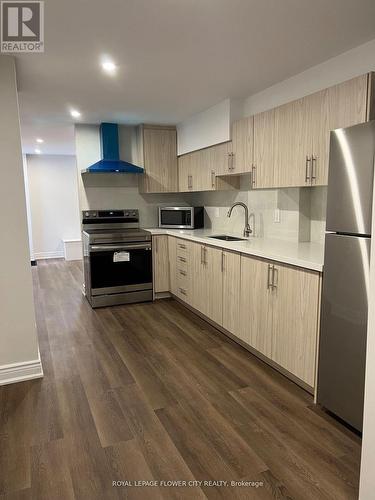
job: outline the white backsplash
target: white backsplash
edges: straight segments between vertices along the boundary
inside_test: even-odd
[[[326,187],[304,188],[293,188],[262,190],[247,190],[250,181],[249,176],[243,176],[241,180],[241,191],[208,192],[191,194],[191,204],[196,205],[205,205],[205,227],[210,228],[218,232],[242,234],[244,226],[244,213],[243,208],[237,207],[232,211],[232,216],[228,219],[227,214],[230,206],[238,200],[248,204],[250,216],[250,224],[253,231],[253,236],[299,241],[313,241],[324,242],[326,199]],[[278,210],[279,222],[274,221]]]

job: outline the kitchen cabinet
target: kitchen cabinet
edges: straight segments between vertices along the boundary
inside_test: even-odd
[[[172,294],[177,295],[177,265],[176,261],[177,257],[177,239],[174,237],[168,236],[168,247],[169,269],[169,274],[170,278],[169,289]]]
[[[141,125],[138,130],[137,135],[138,161],[140,166],[143,166],[145,172],[139,176],[139,192],[145,193],[178,192],[178,186],[177,149],[177,133],[175,127],[157,126]]]
[[[182,155],[178,159],[179,183],[179,192],[228,190],[239,189],[239,179],[227,177],[217,177],[217,175],[223,172],[228,159],[228,143],[224,143]]]
[[[192,285],[192,261],[191,242],[181,239],[176,239],[176,280],[177,284],[176,291],[176,295],[187,303],[191,305],[193,296]]]
[[[328,181],[329,143],[330,131],[339,128],[343,128],[363,122],[374,117],[374,92],[369,90],[374,78],[373,74],[367,74],[323,90],[254,116],[254,162],[252,181],[252,188],[294,187],[318,185],[326,185]]]
[[[153,270],[154,293],[164,292],[168,292],[170,287],[169,268],[168,238],[168,236],[164,235],[156,235],[152,237]]]
[[[240,320],[240,298],[241,292],[240,288],[241,276],[241,257],[238,253],[223,251],[222,254],[222,271],[223,275],[222,298],[222,326],[227,330],[235,335],[239,336]]]
[[[312,387],[314,386],[316,345],[318,325],[319,291],[319,273],[251,257],[241,256],[241,284],[240,329],[239,338],[286,370]]]
[[[273,302],[272,352],[271,359],[310,386],[314,386],[316,346],[318,326],[319,292],[319,273],[275,263],[272,271],[274,276],[272,288]]]
[[[227,160],[223,165],[224,169],[220,172],[230,175],[242,174],[251,172],[253,164],[254,136],[254,118],[252,116],[233,122],[231,129],[231,135],[232,141],[227,153],[228,155]]]
[[[254,116],[254,160],[252,169],[251,184],[253,188],[268,188],[277,187],[277,181],[275,175],[277,148],[277,132],[276,109],[273,109],[260,113]]]
[[[311,387],[315,386],[315,366],[320,294],[320,273],[256,257],[241,254],[182,239],[168,236],[168,244],[170,275],[170,292],[247,345],[284,370]]]
[[[240,339],[267,357],[271,359],[272,349],[272,316],[273,302],[274,298],[270,286],[271,272],[270,263],[264,260],[245,256],[241,256],[240,309],[240,326],[238,336]]]
[[[193,277],[192,282],[192,306],[199,311],[218,324],[222,324],[222,292],[223,288],[222,263],[222,250],[220,249],[194,243],[191,244],[192,268]]]
[[[370,115],[370,102],[368,92],[369,85],[372,75],[366,74],[326,89],[314,95],[316,102],[313,108],[313,113],[311,121],[312,127],[311,180],[311,185],[328,185],[329,146],[330,136],[330,131],[339,128],[343,128],[365,122]]]

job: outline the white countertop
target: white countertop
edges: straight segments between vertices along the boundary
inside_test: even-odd
[[[323,270],[324,252],[324,245],[320,243],[308,242],[297,242],[285,240],[251,237],[243,241],[226,241],[209,238],[213,235],[222,235],[224,233],[219,231],[213,231],[209,229],[184,230],[153,228],[146,229],[153,235],[164,234],[174,236],[204,244],[221,248],[232,251],[264,258],[304,268],[321,272]],[[230,233],[225,233],[233,236],[242,237],[241,235]]]

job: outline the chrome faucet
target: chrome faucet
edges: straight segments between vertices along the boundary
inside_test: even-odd
[[[230,208],[227,215],[229,217],[231,217],[232,212],[233,208],[237,206],[241,206],[244,208],[245,214],[245,224],[243,234],[244,237],[249,237],[252,232],[252,231],[249,224],[249,217],[248,208],[246,204],[241,202],[235,202]]]

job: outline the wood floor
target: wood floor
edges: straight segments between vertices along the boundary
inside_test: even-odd
[[[80,264],[55,260],[39,262],[33,270],[39,339],[45,375],[44,379],[0,387],[0,499],[8,499],[140,499],[307,499],[357,499],[361,440],[330,417],[314,407],[311,396],[228,339],[173,300],[92,310],[81,294],[82,273]],[[230,487],[230,481],[254,481],[259,487],[240,486]],[[168,481],[186,481],[194,486],[167,487]],[[158,481],[157,486],[135,486],[135,481]],[[133,486],[112,486],[112,481],[132,481]],[[228,486],[221,486],[214,481],[228,481]]]

